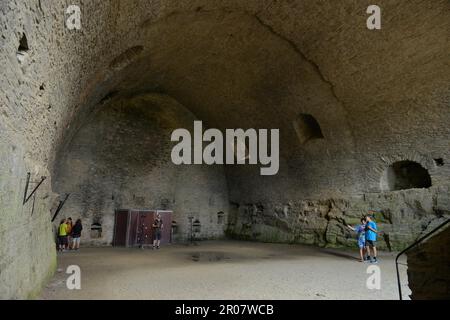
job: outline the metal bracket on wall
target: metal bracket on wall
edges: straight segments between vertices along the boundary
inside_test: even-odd
[[[23,201],[23,205],[25,205],[35,193],[44,181],[47,178],[44,176],[42,176],[40,182],[34,182],[30,181],[31,173],[28,172],[27,177],[24,195]],[[31,193],[31,194],[27,196],[28,190],[30,183],[38,183]]]
[[[58,206],[52,219],[51,222],[55,222],[54,221],[64,205],[68,198],[69,198],[70,194],[71,193],[67,194],[64,200],[60,201]]]
[[[33,216],[34,211],[35,207],[36,194],[34,194],[33,199],[32,208],[31,212],[31,216]]]

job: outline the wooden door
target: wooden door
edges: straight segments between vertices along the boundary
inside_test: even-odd
[[[137,238],[139,223],[139,211],[135,210],[130,210],[128,222],[127,245],[126,243],[126,247],[131,247],[135,246],[137,242]]]
[[[157,211],[161,216],[163,227],[161,237],[161,244],[166,244],[171,243],[172,239],[171,240],[172,226],[172,211],[159,210]]]
[[[152,229],[152,224],[153,224],[156,212],[155,211],[141,210],[143,211],[139,211],[138,232],[137,231],[136,245],[141,246],[145,246],[152,245],[153,240]]]
[[[128,247],[141,246],[151,246],[154,238],[154,234],[152,226],[156,217],[156,213],[160,213],[163,224],[161,243],[162,244],[172,243],[172,211],[136,210],[121,210],[123,209],[115,211],[115,220],[113,240],[113,246],[124,246]]]
[[[130,210],[116,210],[115,213],[115,222],[113,238],[113,246],[126,246],[127,242],[128,217],[129,211]]]

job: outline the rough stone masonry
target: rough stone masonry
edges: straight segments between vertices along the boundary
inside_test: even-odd
[[[441,221],[450,211],[450,127],[449,4],[448,0],[377,1],[383,12],[382,30],[367,30],[366,1],[205,1],[136,0],[132,1],[74,1],[81,9],[81,30],[65,28],[67,1],[2,0],[0,8],[0,298],[26,298],[35,295],[55,269],[56,259],[51,219],[60,200],[71,194],[59,217],[82,218],[86,229],[82,242],[106,246],[111,243],[115,208],[173,209],[178,226],[177,241],[188,239],[190,215],[201,221],[200,238],[213,239],[228,236],[260,241],[306,243],[324,246],[354,246],[354,237],[343,228],[345,223],[353,224],[370,208],[378,211],[376,218],[385,234],[379,245],[385,249],[399,250]],[[259,176],[259,166],[174,166],[170,161],[170,133],[176,128],[187,128],[197,119],[209,128],[251,128],[280,129],[280,170],[276,176]],[[48,177],[29,202],[22,205],[27,173],[31,174],[31,191],[42,175]],[[102,235],[89,233],[90,225],[102,226]]]

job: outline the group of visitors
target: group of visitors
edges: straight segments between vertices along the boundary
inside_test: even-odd
[[[61,220],[59,226],[57,230],[57,247],[58,251],[63,252],[67,250],[79,250],[80,246],[81,233],[83,229],[81,219],[77,219],[74,225],[72,219],[70,216],[69,218]],[[158,213],[152,225],[153,231],[153,249],[160,249],[161,237],[162,239],[163,222],[160,214]],[[141,244],[142,249],[144,244]]]
[[[74,225],[71,217],[70,217],[66,219],[62,219],[58,228],[58,249],[61,253],[66,250],[78,250],[80,247],[80,243],[81,233],[83,229],[81,219],[78,219]]]
[[[360,252],[360,256],[361,262],[378,263],[377,256],[377,252],[376,243],[378,232],[376,223],[371,215],[367,215],[361,219],[361,224],[353,227],[349,225],[346,226],[358,234],[358,245]],[[374,213],[372,210],[368,213]]]

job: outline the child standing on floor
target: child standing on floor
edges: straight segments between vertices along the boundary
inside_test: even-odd
[[[378,263],[377,256],[377,250],[376,246],[377,236],[379,233],[376,223],[371,215],[368,215],[366,218],[367,223],[366,224],[366,233],[365,231],[366,239],[366,248],[368,255],[368,259],[370,263]],[[370,213],[374,213],[372,210]],[[372,250],[372,254],[371,256],[371,252]]]
[[[366,248],[365,250],[366,244],[366,237],[365,233],[366,227],[366,220],[365,218],[361,218],[361,224],[354,227],[347,225],[348,228],[354,231],[358,234],[358,244],[360,255],[361,262],[365,262],[365,254]]]
[[[59,250],[59,251],[64,252],[68,244],[67,238],[68,232],[67,234],[68,228],[66,222],[67,222],[66,219],[62,219],[59,226],[58,230]]]

